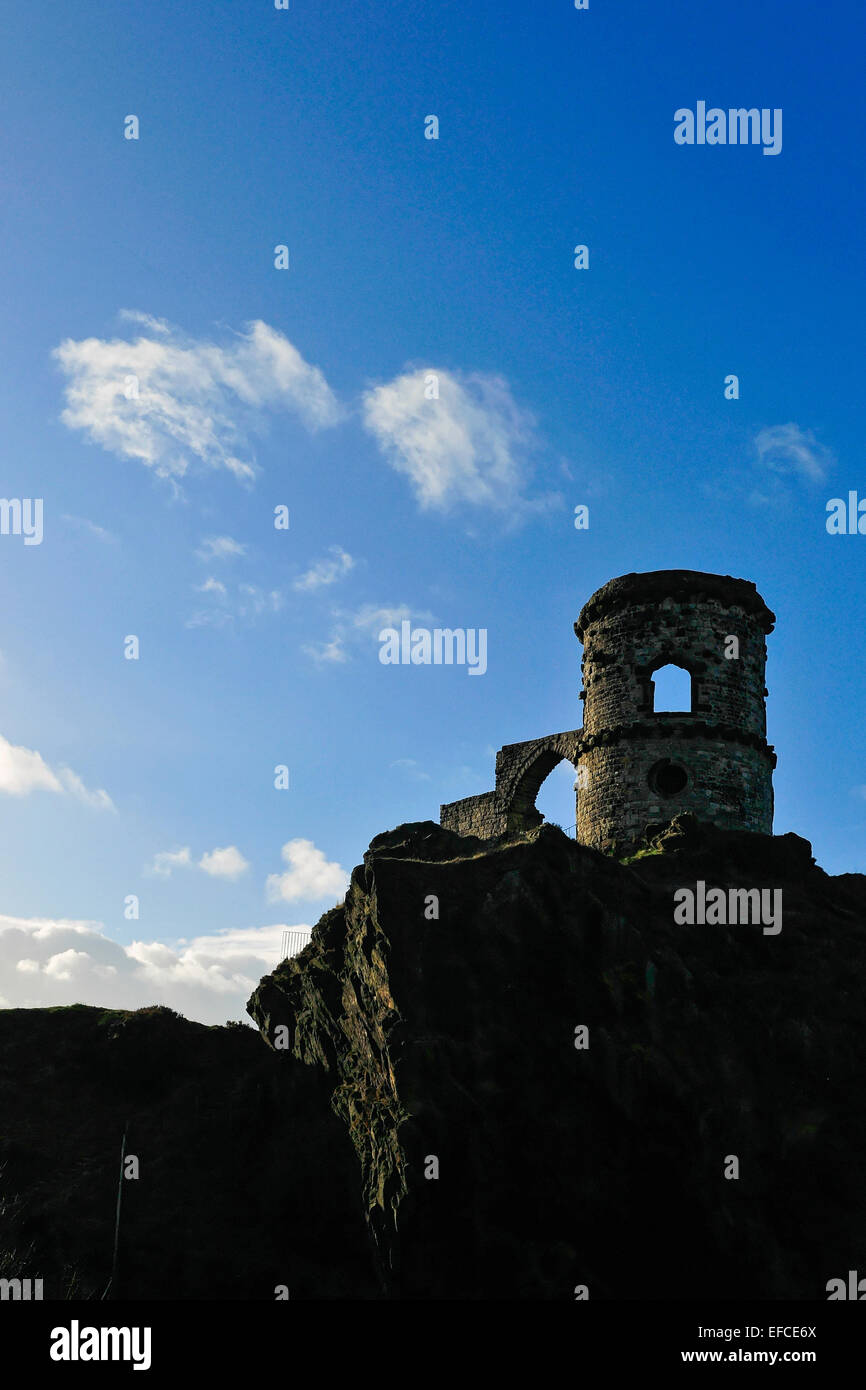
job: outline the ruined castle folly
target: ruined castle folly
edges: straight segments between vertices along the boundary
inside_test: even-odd
[[[751,581],[693,571],[671,570],[621,576],[606,583],[585,604],[573,628],[583,644],[584,727],[504,747],[497,753],[495,790],[440,807],[440,824],[459,833],[489,838],[542,823],[534,802],[542,783],[557,762],[567,758],[576,768],[576,832],[578,841],[607,852],[624,853],[639,846],[648,831],[684,812],[722,828],[772,833],[774,752],[766,740],[765,687],[766,637],[776,621]],[[655,711],[655,673],[669,665],[689,673],[690,707],[671,712]]]

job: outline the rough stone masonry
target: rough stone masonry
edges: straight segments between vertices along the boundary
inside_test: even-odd
[[[496,757],[495,790],[440,806],[440,825],[459,833],[488,839],[532,828],[543,820],[534,803],[542,783],[559,761],[567,759],[576,767],[576,837],[579,842],[612,854],[628,853],[675,816],[685,812],[723,829],[772,833],[774,751],[766,740],[765,640],[776,620],[751,581],[683,569],[625,575],[611,580],[590,597],[573,628],[583,644],[584,727],[502,747]],[[671,664],[688,672],[691,685],[690,710],[655,712],[655,672]]]

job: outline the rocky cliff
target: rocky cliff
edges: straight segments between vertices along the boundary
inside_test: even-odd
[[[864,968],[866,964],[866,876],[829,877],[814,865],[809,843],[793,835],[773,837],[708,830],[683,817],[629,864],[611,861],[548,826],[494,845],[459,837],[430,823],[404,826],[374,840],[342,906],[323,917],[307,950],[262,981],[247,1007],[269,1043],[327,1073],[334,1109],[348,1129],[359,1164],[365,1209],[389,1295],[416,1298],[570,1298],[581,1284],[592,1298],[823,1298],[827,1280],[862,1263],[866,1232]],[[781,930],[771,934],[758,925],[676,925],[673,893],[698,882],[725,889],[763,887],[782,892]]]

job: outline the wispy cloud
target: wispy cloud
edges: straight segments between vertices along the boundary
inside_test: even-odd
[[[412,780],[419,781],[431,781],[430,775],[423,771],[415,760],[410,758],[403,758],[392,761],[390,767],[399,769],[406,773]]]
[[[235,617],[227,610],[213,609],[209,610],[200,610],[191,614],[184,624],[187,629],[208,628],[219,629],[232,626]]]
[[[371,639],[377,638],[380,631],[388,627],[399,627],[403,620],[432,623],[436,621],[431,613],[413,611],[407,604],[379,605],[367,603],[353,612],[337,609],[332,611],[332,630],[327,638],[319,642],[305,644],[301,649],[318,664],[325,665],[346,663],[349,659],[350,649],[370,644]]]
[[[227,470],[243,483],[253,482],[256,470],[248,458],[250,433],[262,426],[268,411],[290,411],[311,431],[337,424],[343,413],[321,370],[310,364],[283,334],[258,319],[224,345],[192,337],[148,314],[127,310],[121,316],[143,331],[133,340],[92,338],[62,341],[53,354],[67,379],[62,420],[70,429],[82,431],[91,441],[121,458],[138,460],[161,477],[178,481],[194,463]]]
[[[150,332],[162,335],[171,335],[172,331],[170,324],[164,319],[157,318],[141,311],[126,309],[119,310],[118,317],[122,320],[134,323],[145,328]]]
[[[108,530],[87,519],[68,514],[63,514],[62,519],[76,529],[84,531],[101,541],[108,544],[118,544],[118,538]]]
[[[817,441],[812,431],[805,430],[792,421],[786,424],[761,429],[754,441],[759,463],[776,474],[801,477],[810,481],[821,482],[826,475],[827,469],[836,461],[832,451]]]
[[[363,396],[363,420],[394,469],[409,478],[421,508],[445,510],[465,502],[503,512],[538,510],[554,499],[529,500],[524,494],[529,472],[527,458],[534,443],[535,419],[515,402],[504,378],[480,373],[461,375],[444,370],[418,369],[369,390]],[[430,376],[437,378],[438,398],[430,398]]]
[[[227,596],[227,589],[225,584],[213,577],[209,577],[203,584],[196,586],[196,592],[207,593],[213,593],[218,595],[223,598]]]
[[[238,608],[238,616],[242,618],[267,612],[279,612],[283,604],[283,597],[279,590],[265,591],[256,586],[247,584],[240,584],[237,592],[241,596]]]
[[[38,751],[12,744],[0,734],[0,793],[15,796],[26,796],[34,791],[43,790],[58,794],[68,794],[83,803],[96,809],[117,810],[105,790],[90,791],[77,774],[65,766],[51,767]]]
[[[204,539],[196,552],[197,557],[205,561],[222,560],[243,556],[246,552],[246,546],[229,536],[215,536]]]
[[[252,584],[240,584],[233,591],[220,581],[210,578],[203,585],[195,586],[197,592],[212,596],[217,606],[199,610],[186,619],[186,628],[212,627],[216,628],[231,627],[236,622],[250,622],[263,614],[275,614],[283,608],[284,599],[280,590],[265,590]]]
[[[355,562],[351,555],[338,546],[331,546],[329,553],[332,558],[319,560],[304,574],[295,581],[293,587],[300,591],[312,591],[333,584],[346,575],[354,567]]]
[[[307,643],[302,645],[302,651],[320,665],[339,664],[345,663],[349,660],[342,633],[336,633],[328,639],[320,642]]]

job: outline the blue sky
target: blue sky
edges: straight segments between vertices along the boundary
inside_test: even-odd
[[[37,6],[7,0],[0,70],[3,497],[44,499],[43,543],[1,535],[0,999],[9,1004],[165,1002],[207,1022],[240,1016],[249,984],[277,959],[281,927],[316,921],[376,833],[408,820],[437,818],[439,803],[490,788],[497,746],[580,724],[580,648],[571,627],[586,597],[618,573],[684,566],[752,578],[778,619],[768,643],[769,737],[777,748],[776,831],[804,834],[829,872],[866,871],[862,656],[865,536],[828,536],[826,502],[866,486],[862,446],[863,194],[859,6],[797,3],[521,5],[481,3],[187,4]],[[488,630],[488,670],[380,664],[378,630],[403,616],[420,624]],[[772,158],[754,146],[677,146],[673,112],[697,105],[783,109],[783,151]],[[560,768],[538,799],[551,819],[567,820],[573,774]],[[589,530],[574,530],[575,505],[590,506]],[[428,374],[439,378],[439,402],[422,401]],[[139,660],[124,660],[124,637],[139,637]],[[575,245],[589,246],[589,269],[574,269]],[[289,789],[274,789],[276,765],[289,767]],[[288,246],[289,270],[274,268],[276,246]],[[739,376],[739,400],[723,395],[729,373]],[[278,505],[289,508],[289,530],[273,528]],[[139,117],[139,139],[123,138],[128,115]],[[428,115],[439,117],[439,139],[424,138]],[[138,920],[123,917],[130,894],[139,897]],[[139,404],[122,394],[138,375]]]

